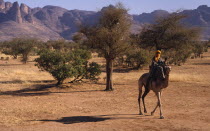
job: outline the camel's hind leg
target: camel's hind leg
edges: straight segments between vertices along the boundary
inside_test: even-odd
[[[139,82],[138,87],[139,85],[139,94],[138,98],[139,110],[139,115],[143,115],[142,111],[141,110],[141,103],[142,89],[143,85],[142,82]]]

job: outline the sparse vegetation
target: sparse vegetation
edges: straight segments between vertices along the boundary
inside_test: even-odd
[[[74,49],[77,49],[78,48],[78,44],[64,40],[65,39],[61,39],[57,40],[50,40],[44,43],[38,48],[42,49],[46,49],[45,48],[52,50],[57,50],[62,52],[66,52],[70,51]]]

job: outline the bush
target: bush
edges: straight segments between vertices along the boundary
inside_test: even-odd
[[[151,58],[149,52],[143,49],[139,49],[137,50],[131,51],[127,53],[127,57],[126,62],[128,65],[129,66],[133,67],[135,69],[139,69],[146,65],[150,62]]]
[[[178,48],[174,49],[171,49],[164,52],[164,55],[168,58],[169,64],[179,65],[179,66],[187,61],[187,59],[191,56],[192,52],[192,46],[187,44],[185,45],[183,45]]]
[[[40,57],[34,60],[38,63],[35,65],[43,71],[47,71],[48,72],[58,81],[57,84],[58,85],[62,84],[65,79],[71,77],[75,74],[75,71],[71,63],[68,63],[68,59],[67,55],[62,53],[58,51],[43,50],[39,52]]]
[[[205,50],[205,45],[201,43],[194,43],[193,46],[192,53],[193,53],[195,58],[200,57],[201,57],[201,53],[202,55]]]
[[[40,57],[35,60],[37,62],[36,66],[38,66],[41,70],[49,72],[54,78],[58,81],[57,84],[58,85],[62,84],[65,79],[69,78],[73,78],[75,79],[71,82],[78,81],[82,81],[82,79],[94,79],[101,74],[96,72],[100,72],[98,66],[95,66],[98,64],[92,65],[90,63],[90,67],[88,67],[88,61],[91,57],[91,53],[85,50],[75,50],[69,53],[64,53],[60,51],[56,50],[53,51],[49,50],[43,50],[39,52]]]
[[[86,79],[90,79],[92,81],[98,81],[99,77],[96,76],[99,76],[101,74],[100,65],[94,62],[92,62],[91,64],[90,62],[88,69],[87,67]]]

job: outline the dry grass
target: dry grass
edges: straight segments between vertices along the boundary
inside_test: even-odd
[[[170,75],[170,81],[173,82],[207,82],[207,80],[203,75],[193,74],[183,74],[173,73],[171,74]]]
[[[104,72],[101,74],[99,84],[91,84],[75,85],[67,89],[60,89],[53,87],[49,89],[41,91],[33,90],[25,92],[19,92],[15,94],[11,93],[0,95],[1,100],[0,103],[0,125],[7,126],[20,126],[24,125],[33,126],[33,124],[41,125],[41,122],[36,120],[49,119],[54,119],[58,118],[78,115],[79,116],[99,115],[121,113],[137,113],[137,96],[138,92],[137,85],[137,81],[142,74],[148,72],[148,68],[147,70],[133,71],[126,73],[114,73],[113,76],[114,85],[116,90],[113,92],[101,92],[100,90],[105,89],[105,83],[104,78],[106,74]],[[168,109],[164,109],[169,117],[171,114],[171,119],[159,122],[154,119],[141,119],[143,117],[138,117],[139,119],[113,119],[108,123],[102,122],[98,124],[92,125],[89,123],[79,123],[82,125],[90,125],[87,129],[91,130],[90,126],[96,126],[96,129],[101,129],[100,124],[104,126],[104,129],[108,129],[109,125],[111,130],[114,127],[121,129],[121,125],[125,129],[135,130],[139,129],[139,123],[144,128],[149,130],[151,126],[155,129],[160,130],[162,129],[155,125],[165,125],[170,124],[174,126],[176,130],[182,129],[186,126],[189,130],[193,129],[189,123],[189,119],[185,120],[186,115],[190,118],[190,123],[198,123],[199,126],[208,122],[210,118],[199,112],[200,106],[206,109],[209,97],[208,89],[210,78],[209,68],[210,62],[209,60],[210,56],[210,52],[202,59],[189,60],[185,65],[178,67],[173,65],[170,77],[170,89],[166,90],[166,95],[163,97],[171,99],[164,99],[164,104],[168,102]],[[15,91],[25,89],[35,89],[40,86],[47,86],[53,83],[42,83],[42,81],[50,81],[54,80],[52,76],[45,72],[40,72],[31,61],[29,64],[25,65],[16,60],[9,60],[6,64],[5,61],[0,61],[1,70],[0,71],[0,88],[1,92]],[[98,62],[104,63],[103,59],[99,58],[94,59]],[[191,111],[188,106],[195,108],[197,112]],[[149,108],[155,105],[148,103]],[[128,121],[130,125],[122,124],[127,122]],[[189,101],[181,101],[186,98]],[[208,111],[203,109],[206,114]],[[166,129],[173,128],[168,126]],[[148,96],[148,98],[153,98],[152,96]],[[183,126],[182,123],[188,123]],[[150,124],[154,122],[154,126]],[[176,97],[178,93],[180,96]],[[193,99],[196,95],[198,96],[194,99]],[[194,88],[191,87],[195,84]],[[30,95],[31,92],[34,95]],[[75,126],[79,126],[76,123]],[[71,85],[67,83],[66,85]],[[132,115],[128,117],[133,117]]]

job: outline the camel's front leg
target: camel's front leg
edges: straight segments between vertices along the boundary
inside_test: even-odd
[[[158,92],[157,96],[158,94],[158,102],[160,110],[160,119],[164,119],[163,115],[162,114],[162,110],[161,97],[161,92]]]
[[[159,102],[157,102],[157,104],[153,111],[152,110],[151,115],[155,115],[154,114],[156,110],[159,105]]]
[[[151,113],[152,116],[155,112],[158,106],[160,107],[160,119],[164,119],[163,115],[162,114],[161,101],[161,92],[156,92],[158,93],[155,93],[158,99],[157,105],[156,106],[152,112]]]
[[[159,99],[156,106],[154,109],[151,113],[151,115],[155,115],[154,114],[156,110],[159,105]],[[157,97],[158,100],[158,94],[158,93],[155,93]],[[160,97],[162,94],[162,92],[160,92]]]

